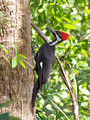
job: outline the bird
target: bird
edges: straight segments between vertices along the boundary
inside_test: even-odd
[[[36,70],[38,77],[36,83],[34,85],[32,96],[32,104],[33,108],[35,106],[36,96],[38,92],[39,88],[41,90],[43,85],[46,83],[49,77],[50,72],[53,62],[55,51],[55,46],[61,42],[62,42],[68,39],[69,38],[69,34],[61,31],[56,30],[52,30],[50,27],[48,28],[50,32],[51,32],[54,37],[54,40],[52,42],[46,43],[45,43],[41,46],[36,54],[35,58],[36,64],[35,70]]]

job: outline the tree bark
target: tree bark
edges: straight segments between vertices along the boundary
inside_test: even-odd
[[[26,65],[26,70],[24,70],[22,66],[18,64],[18,66],[14,69],[11,68],[11,67],[4,58],[3,55],[5,55],[10,61],[10,63],[12,59],[15,55],[15,50],[12,44],[13,43],[17,46],[18,50],[18,53],[21,54],[25,55],[27,58],[27,60],[25,60],[31,64],[33,64],[32,59],[30,42],[31,40],[30,25],[31,27],[30,21],[30,17],[29,0],[0,0],[0,11],[2,11],[4,15],[4,19],[8,20],[11,24],[7,22],[3,21],[3,20],[0,15],[0,18],[3,24],[4,30],[4,38],[0,25],[0,43],[2,47],[1,46],[0,55],[0,103],[5,102],[5,101],[19,98],[20,101],[11,105],[8,107],[1,110],[0,109],[0,113],[7,112],[11,113],[10,114],[10,115],[18,117],[22,119],[23,120],[33,120],[34,118],[34,116],[31,111],[32,111],[31,102],[32,95],[33,83],[34,77],[33,70],[30,66]],[[9,52],[6,56],[4,49],[2,48],[7,48],[5,49],[9,50]],[[11,25],[12,24],[13,25],[16,27],[14,29]]]

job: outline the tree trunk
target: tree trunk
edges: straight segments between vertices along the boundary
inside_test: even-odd
[[[32,61],[31,48],[30,43],[31,39],[30,26],[30,17],[29,0],[0,0],[0,11],[2,11],[4,15],[4,19],[8,20],[13,25],[16,27],[14,28],[7,22],[3,21],[2,17],[0,15],[0,18],[3,24],[4,30],[4,38],[1,29],[1,25],[0,28],[0,43],[2,47],[1,46],[0,55],[0,103],[5,102],[5,101],[19,98],[20,101],[13,104],[6,108],[3,108],[0,112],[1,113],[5,112],[9,112],[10,114],[10,115],[18,117],[22,119],[23,120],[33,120],[34,116],[31,111],[32,111],[31,102],[32,95],[33,83],[34,78],[33,69],[29,66],[25,64],[26,66],[26,70],[24,70],[22,66],[19,63],[18,66],[16,68],[12,69],[11,67],[4,58],[3,55],[5,55],[10,61],[10,63],[12,59],[15,55],[15,50],[12,44],[13,43],[17,46],[18,50],[18,53],[21,54],[25,55],[27,58],[27,60],[25,60],[31,64],[33,64]],[[5,48],[10,51],[9,52],[8,54],[5,54],[5,52],[3,48]]]

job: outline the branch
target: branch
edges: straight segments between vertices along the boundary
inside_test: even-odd
[[[31,19],[31,24],[38,34],[38,35],[48,43],[49,43],[49,41],[47,37],[45,36],[43,32],[40,32],[42,31],[38,28],[37,27],[33,22]]]
[[[69,92],[70,92],[71,97],[74,97],[73,91],[70,83],[64,69],[62,66],[62,65],[59,59],[55,53],[55,57],[57,60],[61,70],[64,81],[67,87]]]
[[[65,116],[67,120],[69,120],[69,119],[63,111],[51,100],[47,97],[45,95],[41,94],[41,96],[45,98],[52,103],[54,107],[58,110]]]
[[[65,62],[69,65],[71,72],[74,82],[75,90],[75,96],[77,100],[77,85],[76,81],[75,76],[73,73],[73,71],[71,66],[66,60]]]
[[[59,65],[62,73],[62,77],[70,94],[72,99],[72,104],[73,102],[72,107],[72,108],[75,120],[79,120],[78,110],[78,106],[77,99],[76,99],[72,88],[67,76],[63,67],[62,66],[62,65],[59,59],[55,53],[55,58],[56,58]],[[45,35],[40,31],[40,28],[39,30],[35,24],[34,24],[32,20],[31,19],[31,24],[33,27],[35,29],[42,39],[44,39],[48,44],[49,42],[49,41]]]

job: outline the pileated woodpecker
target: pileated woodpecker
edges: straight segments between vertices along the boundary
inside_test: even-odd
[[[54,49],[55,45],[58,44],[63,41],[67,40],[69,38],[69,34],[59,31],[53,31],[50,27],[49,30],[53,35],[54,37],[54,41],[50,42],[51,43],[46,43],[42,45],[36,54],[35,59],[36,63],[36,67],[35,69],[38,75],[38,78],[35,84],[33,89],[32,100],[32,104],[33,108],[35,106],[36,96],[38,92],[38,90],[42,88],[42,85],[46,83],[48,79],[50,72],[54,57],[55,50]]]

